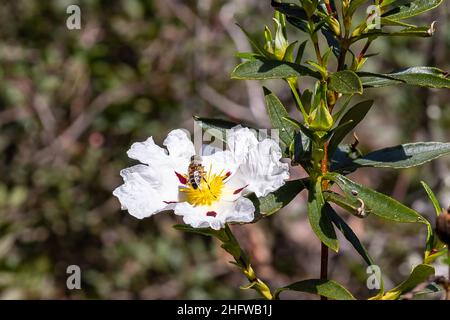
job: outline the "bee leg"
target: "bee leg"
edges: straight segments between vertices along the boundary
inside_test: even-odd
[[[206,184],[207,185],[209,190],[210,190],[210,187],[205,177],[202,177],[202,179]]]

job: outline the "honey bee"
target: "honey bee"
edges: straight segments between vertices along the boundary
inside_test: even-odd
[[[205,180],[204,176],[205,174],[204,166],[202,164],[202,160],[201,156],[193,155],[190,162],[188,169],[188,179],[189,183],[193,188],[194,189],[198,189],[201,183],[201,179]]]

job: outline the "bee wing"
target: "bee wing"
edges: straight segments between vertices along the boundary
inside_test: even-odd
[[[201,175],[199,171],[194,171],[193,175],[195,182],[195,183],[199,185],[201,182]]]

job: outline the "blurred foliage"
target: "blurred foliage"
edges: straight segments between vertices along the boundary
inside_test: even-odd
[[[263,93],[242,82],[229,80],[229,74],[236,61],[233,55],[238,45],[240,51],[249,51],[249,45],[235,24],[237,20],[253,32],[273,15],[269,1],[248,0],[156,1],[107,1],[103,0],[57,1],[17,0],[3,3],[0,12],[0,254],[0,298],[249,298],[255,295],[236,289],[246,281],[226,262],[231,258],[220,251],[217,243],[199,236],[179,233],[170,227],[179,220],[166,214],[139,221],[120,210],[119,203],[110,193],[121,183],[119,170],[132,164],[125,154],[132,142],[143,140],[152,135],[160,143],[169,130],[176,127],[192,128],[192,115],[217,116],[264,126],[267,122],[259,114]],[[275,217],[250,226],[236,228],[236,233],[254,258],[254,264],[260,275],[278,286],[318,273],[319,252],[305,217],[305,200],[299,196],[292,204]],[[449,93],[401,87],[378,90],[372,117],[358,129],[362,147],[367,150],[407,140],[449,140],[450,108]],[[426,231],[410,225],[389,226],[382,221],[370,217],[365,225],[350,217],[348,221],[367,244],[372,255],[384,270],[388,286],[403,280],[422,247]],[[376,176],[364,169],[357,178],[411,205],[432,220],[433,210],[419,184],[419,180],[426,180],[440,196],[442,203],[450,203],[449,160],[445,159],[434,164],[393,174],[390,170]],[[390,71],[406,64],[431,64],[449,70],[449,7],[445,3],[429,20],[438,20],[438,32],[433,40],[409,40],[387,39],[379,42],[371,52],[383,52],[376,61],[378,70]],[[344,244],[341,257],[331,256],[331,276],[360,297],[368,296],[364,263]],[[82,272],[82,290],[66,290],[66,267],[72,264],[80,265]],[[78,4],[81,9],[82,30],[68,30],[66,9],[69,4]],[[270,87],[292,106],[288,89],[269,83]],[[349,266],[353,273],[344,271]]]

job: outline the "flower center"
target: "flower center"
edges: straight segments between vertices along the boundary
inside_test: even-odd
[[[181,188],[180,191],[184,193],[186,197],[187,202],[194,206],[209,206],[220,199],[225,184],[224,180],[229,176],[226,174],[212,174],[208,173],[203,175],[198,186],[194,187],[191,183],[186,184],[186,187]]]

